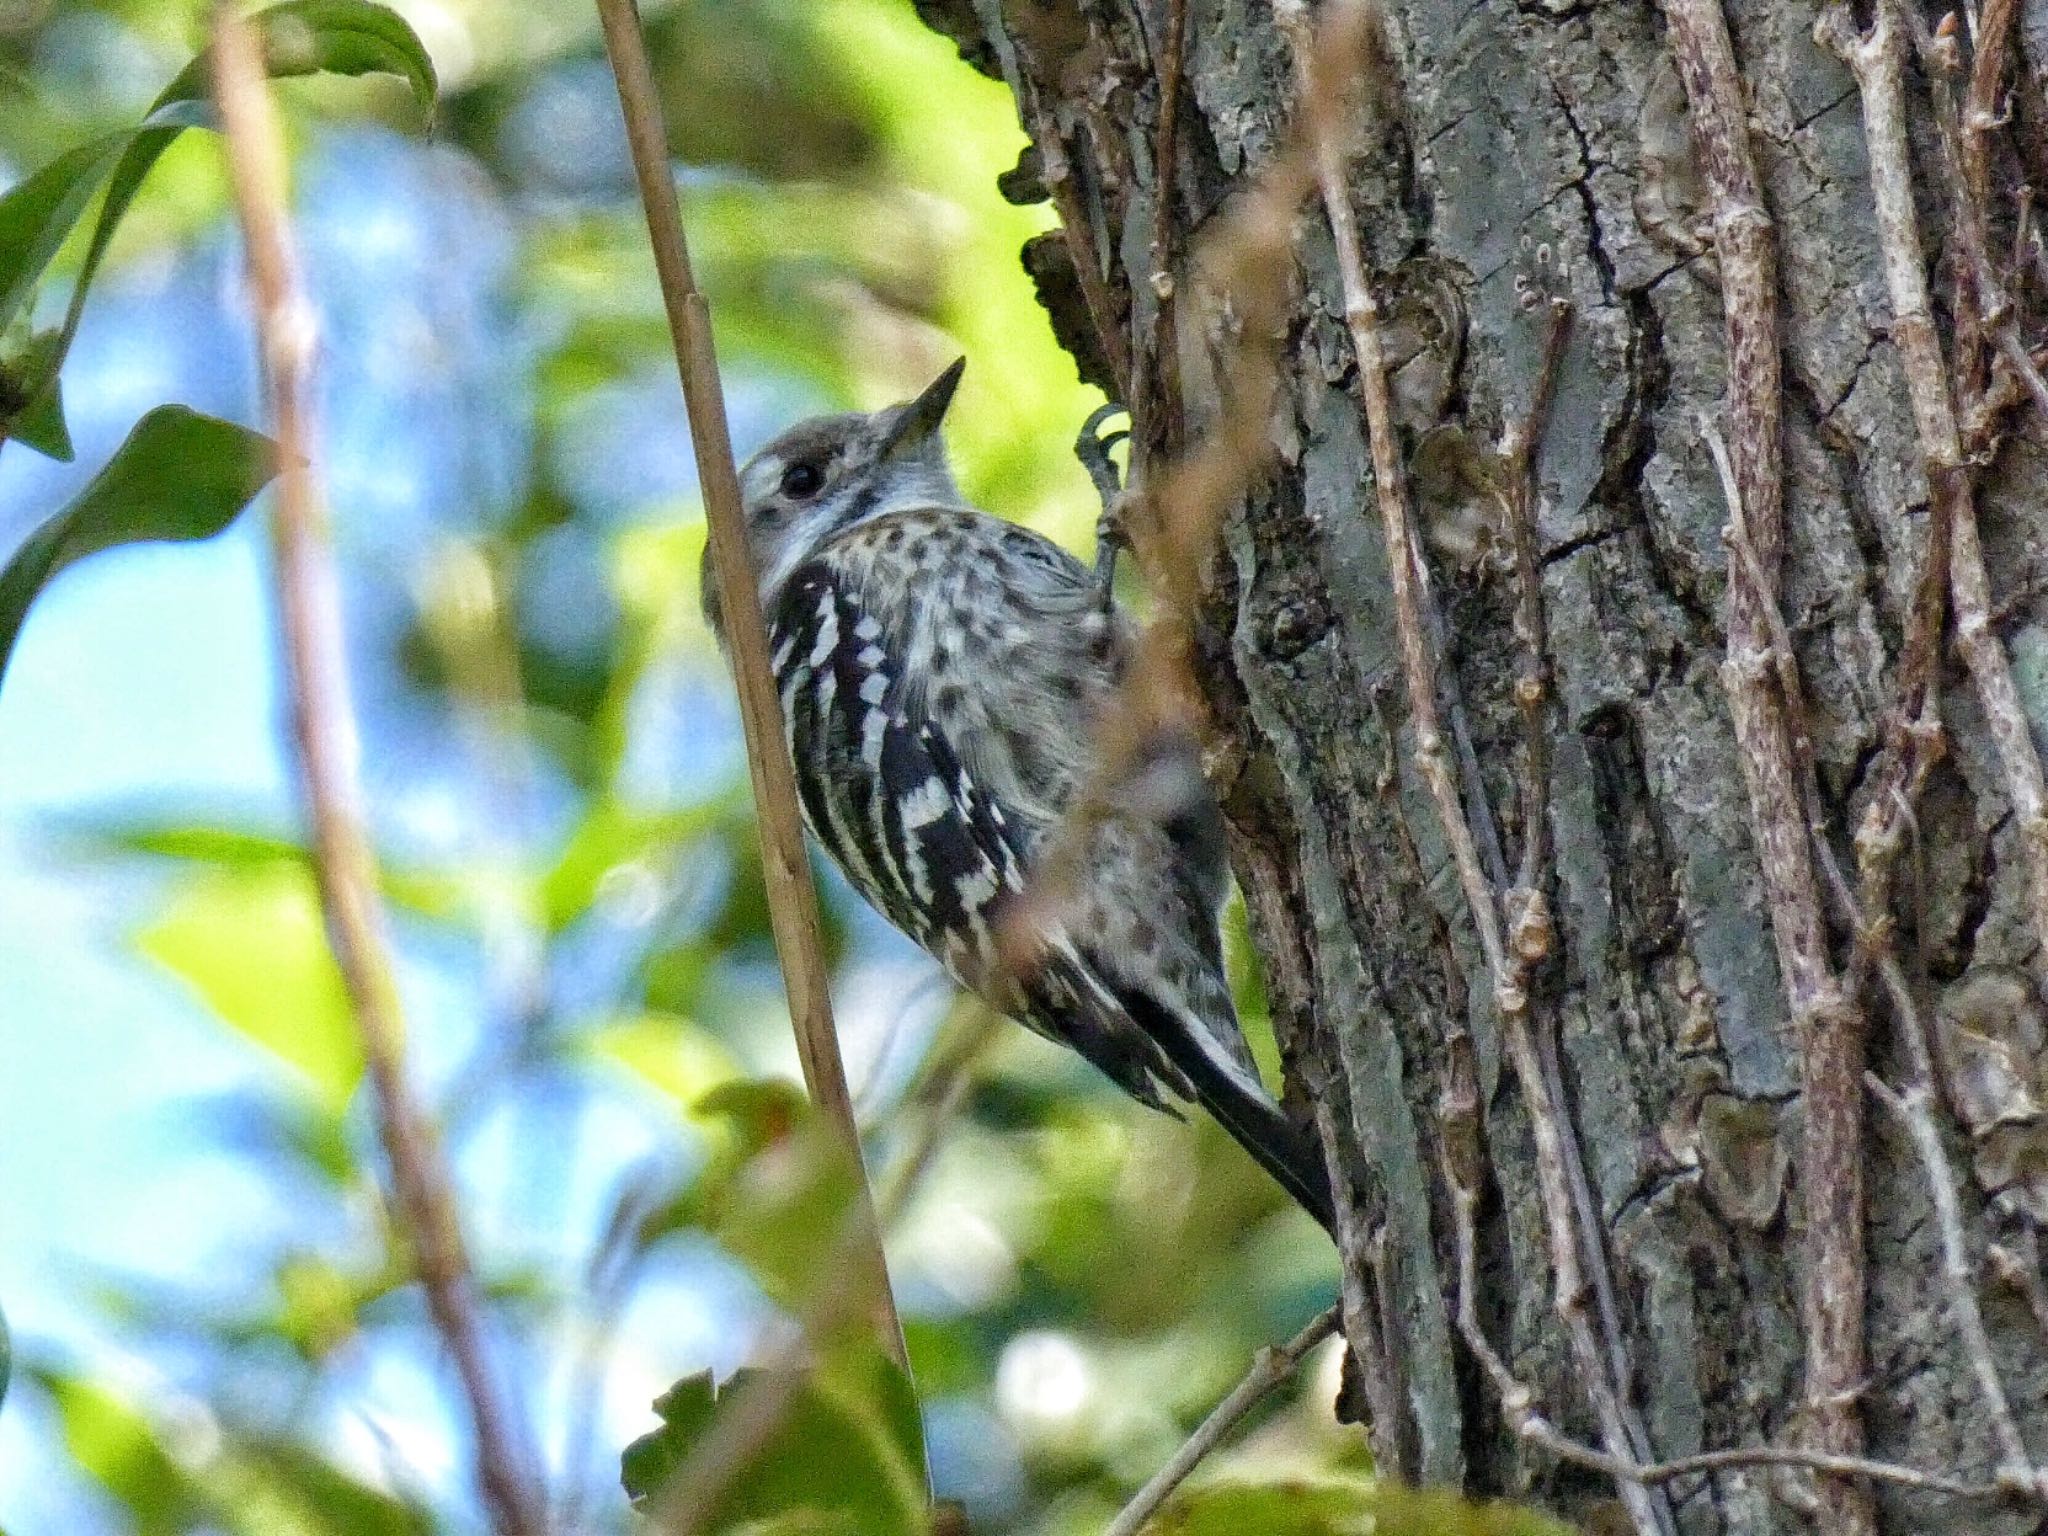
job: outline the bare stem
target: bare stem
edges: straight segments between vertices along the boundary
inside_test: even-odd
[[[273,542],[291,733],[327,932],[360,1036],[392,1187],[392,1216],[419,1274],[431,1320],[455,1367],[474,1442],[477,1483],[495,1529],[505,1536],[545,1536],[546,1503],[522,1444],[523,1434],[501,1397],[478,1315],[474,1279],[434,1127],[411,1095],[403,1070],[403,1024],[391,955],[383,931],[375,864],[362,819],[355,727],[327,517],[315,472],[312,371],[315,329],[286,222],[286,152],[257,37],[229,2],[214,10],[215,86],[238,216],[242,224],[268,409],[283,463],[273,518]]]
[[[709,547],[728,632],[758,819],[771,920],[806,1084],[812,1100],[851,1147],[859,1169],[859,1134],[831,1012],[817,898],[804,848],[801,816],[744,520],[707,306],[694,282],[670,165],[658,97],[634,0],[596,0],[617,87],[684,392],[707,521]],[[866,1227],[866,1240],[853,1242],[847,1261],[869,1270],[876,1283],[851,1288],[874,1298],[875,1326],[892,1358],[909,1366],[864,1174],[855,1192],[855,1222]]]
[[[1105,1530],[1104,1536],[1136,1536],[1179,1486],[1255,1406],[1293,1374],[1303,1359],[1336,1331],[1338,1312],[1334,1307],[1321,1314],[1285,1343],[1260,1349],[1240,1382],[1222,1399],[1159,1472],[1145,1484]]]
[[[1611,1455],[1569,1437],[1536,1408],[1533,1390],[1518,1379],[1488,1337],[1477,1313],[1477,1171],[1483,1156],[1478,1140],[1479,1100],[1468,1041],[1460,1037],[1452,1051],[1450,1079],[1440,1108],[1446,1180],[1451,1189],[1457,1273],[1456,1323],[1461,1336],[1490,1380],[1512,1434],[1556,1458],[1609,1476],[1626,1485],[1656,1487],[1685,1478],[1761,1466],[1793,1468],[1869,1482],[1880,1482],[1959,1498],[1994,1499],[2014,1491],[2010,1483],[1973,1484],[1893,1463],[1797,1447],[1760,1446],[1723,1449],[1647,1464]]]

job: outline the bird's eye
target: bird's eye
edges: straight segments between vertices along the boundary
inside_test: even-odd
[[[786,469],[781,479],[780,488],[784,495],[796,499],[806,499],[814,495],[822,488],[824,477],[821,469],[816,463],[806,461],[793,464]]]

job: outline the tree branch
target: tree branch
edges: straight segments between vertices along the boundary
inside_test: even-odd
[[[430,1318],[456,1369],[474,1443],[476,1481],[494,1527],[505,1536],[545,1536],[546,1507],[515,1417],[503,1403],[478,1318],[474,1281],[438,1140],[403,1076],[403,1023],[393,962],[384,936],[374,857],[363,825],[354,720],[327,517],[315,475],[312,372],[316,324],[297,277],[297,262],[286,220],[286,163],[282,136],[257,37],[229,0],[221,0],[213,17],[215,83],[237,213],[242,227],[268,409],[282,461],[272,524],[290,728],[328,937],[363,1045],[377,1128],[392,1184],[392,1216],[420,1278]]]

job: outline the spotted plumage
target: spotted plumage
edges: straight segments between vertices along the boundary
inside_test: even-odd
[[[1078,1051],[1139,1100],[1162,1109],[1175,1099],[1200,1102],[1327,1227],[1331,1205],[1321,1161],[1263,1091],[1241,1036],[1222,961],[1217,915],[1227,884],[1220,824],[1187,742],[1158,742],[1139,771],[1151,788],[1143,806],[1090,821],[1071,894],[1046,926],[1037,962],[1019,976],[998,963],[1001,917],[1090,773],[1096,715],[1111,699],[1130,647],[1126,623],[1089,570],[1041,536],[964,506],[946,465],[937,429],[958,377],[958,364],[915,401],[872,415],[825,418],[796,427],[753,457],[741,475],[773,664],[807,826],[859,893],[967,987],[1034,1029]],[[724,636],[707,564],[704,605],[715,631]]]

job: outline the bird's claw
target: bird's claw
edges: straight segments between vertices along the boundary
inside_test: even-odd
[[[1127,428],[1104,433],[1102,427],[1125,409],[1112,400],[1090,414],[1076,440],[1075,452],[1096,489],[1102,508],[1097,525],[1096,577],[1105,610],[1113,603],[1116,562],[1121,551],[1131,547],[1123,516],[1126,492],[1120,475],[1110,456],[1112,448],[1130,438]]]
[[[1122,479],[1109,455],[1117,443],[1128,440],[1129,430],[1121,429],[1104,434],[1101,430],[1105,423],[1126,410],[1112,400],[1099,407],[1087,418],[1075,443],[1075,454],[1089,475],[1106,512],[1123,490]]]

